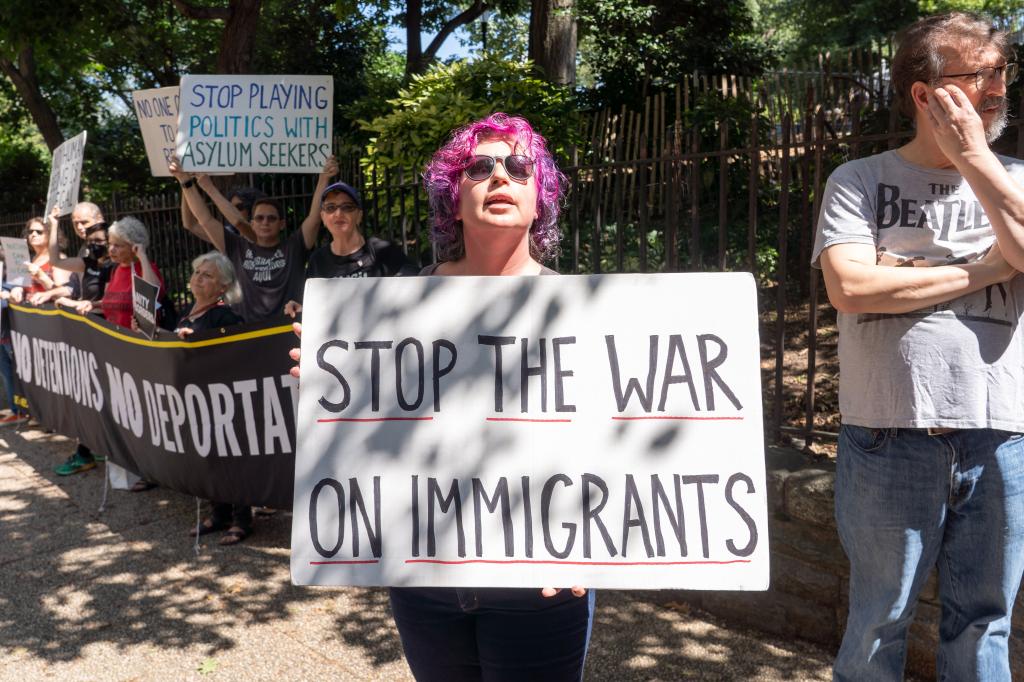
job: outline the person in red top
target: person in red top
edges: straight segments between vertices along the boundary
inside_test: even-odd
[[[157,266],[149,260],[146,250],[149,243],[149,232],[142,222],[131,216],[127,216],[113,223],[108,230],[108,246],[109,260],[101,269],[100,280],[105,283],[103,298],[98,302],[104,317],[110,322],[122,327],[131,327],[133,314],[132,295],[132,273],[137,274],[148,282],[159,287],[161,294],[165,291],[164,281]],[[79,257],[54,259],[56,245],[51,237],[51,256],[55,266],[74,272],[84,272],[86,263]],[[95,306],[84,304],[77,309],[84,313],[90,312]]]
[[[133,216],[127,216],[112,224],[108,229],[108,261],[102,265],[99,280],[104,293],[99,305],[105,318],[110,322],[121,327],[132,327],[133,316],[132,293],[133,288],[132,277],[133,272],[159,288],[158,297],[165,291],[165,284],[157,266],[149,260],[146,250],[149,243],[149,233],[144,224]],[[54,266],[82,274],[86,268],[86,261],[81,257],[59,258],[58,247],[55,236],[50,237],[50,258]],[[155,483],[140,478],[130,490],[140,492],[156,487]],[[76,309],[82,314],[86,314],[94,309],[95,303],[82,301]]]

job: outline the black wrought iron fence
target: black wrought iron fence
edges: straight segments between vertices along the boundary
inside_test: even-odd
[[[881,133],[863,133],[859,110],[853,110],[848,127],[829,126],[826,111],[796,118],[789,114],[768,124],[771,135],[764,135],[765,120],[722,121],[710,145],[707,130],[684,128],[680,118],[664,126],[655,146],[640,129],[600,147],[581,148],[563,164],[569,191],[561,217],[563,248],[554,266],[563,273],[745,270],[754,273],[759,288],[766,433],[775,438],[795,437],[807,442],[833,439],[838,431],[836,338],[834,314],[823,297],[819,273],[808,266],[821,190],[830,172],[843,161],[897,146],[912,134],[893,125]],[[386,169],[364,174],[355,158],[343,160],[343,178],[364,192],[364,229],[402,245],[413,261],[425,264],[432,260],[426,197],[418,173],[409,169]],[[109,221],[132,213],[151,229],[153,257],[162,269],[171,292],[184,303],[191,258],[210,248],[181,228],[179,194],[169,180],[169,193],[150,197],[116,198],[102,207]],[[296,229],[308,211],[315,176],[278,175],[245,179],[284,204],[289,229]],[[999,150],[1024,157],[1024,136],[1020,119],[1012,121]],[[0,219],[0,235],[18,235],[30,212],[3,215]]]

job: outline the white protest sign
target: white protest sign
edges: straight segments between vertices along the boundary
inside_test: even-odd
[[[29,286],[32,278],[27,265],[32,259],[29,253],[29,249],[25,239],[16,237],[0,237],[0,244],[3,248],[4,262],[7,273],[7,281],[12,284],[20,286]]]
[[[263,76],[219,75],[197,76],[182,76],[179,122],[177,137],[177,154],[184,170],[198,172],[228,171],[233,172],[299,173],[319,172],[331,152],[333,135],[333,79],[329,76],[301,76],[283,75]]]
[[[59,215],[63,216],[71,213],[78,200],[81,175],[87,132],[83,131],[73,138],[66,141],[54,150],[52,158],[51,172],[44,217],[49,216],[53,207],[58,206],[60,210]]]
[[[169,177],[170,173],[167,166],[175,152],[179,101],[179,87],[169,87],[136,91],[132,93],[133,102],[151,169],[152,175],[156,177]]]
[[[768,589],[769,561],[756,292],[749,273],[522,277],[441,277],[311,280],[306,283],[291,555],[291,575],[296,584],[427,586],[582,586],[611,588]]]

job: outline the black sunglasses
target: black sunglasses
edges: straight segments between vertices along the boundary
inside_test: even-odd
[[[501,156],[481,155],[477,154],[471,157],[464,168],[465,176],[474,181],[481,181],[490,178],[496,168],[497,162],[501,161],[508,176],[513,179],[520,181],[524,181],[533,175],[534,169],[534,160],[527,156],[519,154]]]

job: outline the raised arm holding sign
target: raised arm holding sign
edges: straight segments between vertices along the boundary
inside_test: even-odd
[[[78,201],[79,190],[87,133],[84,131],[78,135],[66,141],[53,151],[50,180],[47,195],[47,201],[44,215],[49,216],[53,207],[57,207],[61,216],[71,213]]]

